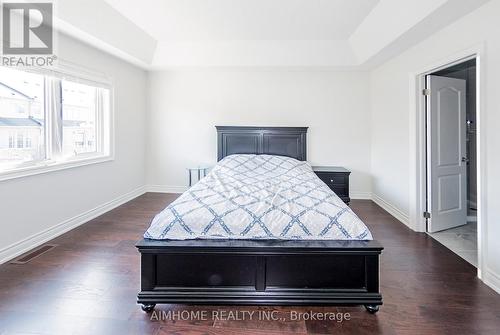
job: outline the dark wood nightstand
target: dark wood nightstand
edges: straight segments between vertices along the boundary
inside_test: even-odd
[[[342,167],[317,166],[313,166],[313,170],[319,178],[327,184],[331,190],[337,194],[345,203],[349,204],[350,200],[349,193],[349,179],[350,171]]]

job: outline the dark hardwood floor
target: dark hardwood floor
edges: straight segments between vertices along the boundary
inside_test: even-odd
[[[385,302],[377,315],[368,314],[363,307],[205,307],[170,305],[158,305],[156,311],[206,311],[210,317],[213,310],[249,312],[276,311],[282,321],[249,320],[222,320],[209,317],[205,320],[150,320],[150,315],[144,313],[135,302],[139,284],[139,255],[134,246],[147,227],[151,218],[174,199],[175,195],[148,193],[51,241],[59,246],[23,265],[5,264],[0,266],[0,334],[235,334],[349,334],[500,334],[500,296],[477,279],[474,267],[425,234],[413,232],[397,221],[371,201],[352,200],[351,206],[371,230],[375,238],[385,246],[381,262],[381,289]],[[350,321],[291,320],[291,311],[306,312],[335,312],[350,313]]]

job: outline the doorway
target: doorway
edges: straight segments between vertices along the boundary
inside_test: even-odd
[[[477,118],[476,114],[477,98],[477,76],[476,57],[425,75],[426,123],[426,227],[427,233],[442,244],[476,267],[478,266],[477,187]]]

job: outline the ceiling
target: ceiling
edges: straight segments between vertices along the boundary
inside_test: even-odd
[[[56,23],[59,30],[146,69],[152,70],[191,67],[304,67],[354,69],[364,70],[375,67],[421,41],[491,0],[70,0],[54,0],[56,4]]]
[[[172,40],[245,40],[346,40],[380,0],[193,0],[166,0],[162,1],[154,0],[104,0],[109,4],[157,40],[159,44],[167,43]]]

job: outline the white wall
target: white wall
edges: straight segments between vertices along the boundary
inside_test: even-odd
[[[358,63],[349,43],[345,40],[235,40],[187,41],[170,41],[166,44],[158,43],[151,66],[156,69],[163,69],[183,67],[299,67],[303,66],[320,67],[343,67],[354,66]]]
[[[485,57],[481,60],[484,67],[483,90],[484,103],[482,113],[482,121],[485,126],[486,166],[482,177],[486,179],[486,224],[487,244],[484,248],[487,258],[482,270],[486,282],[500,290],[500,245],[497,240],[500,234],[500,156],[497,151],[500,146],[500,94],[500,40],[498,19],[500,15],[500,0],[490,2],[373,71],[371,75],[371,96],[372,118],[371,124],[373,193],[408,215],[410,206],[410,185],[412,181],[409,151],[410,145],[409,136],[411,119],[415,117],[415,106],[410,106],[410,95],[415,93],[410,91],[410,73],[418,71],[460,52],[485,42]]]
[[[351,170],[351,196],[370,196],[370,165],[368,91],[368,74],[363,72],[352,72],[301,70],[256,69],[252,70],[197,70],[152,72],[149,77],[148,154],[147,183],[159,190],[182,190],[187,184],[186,167],[216,161],[216,136],[215,125],[300,126],[309,126],[308,141],[308,159],[312,164],[341,165]]]
[[[137,189],[142,190],[145,183],[145,143],[146,75],[144,71],[81,43],[64,36],[59,36],[57,54],[60,58],[83,66],[111,77],[114,88],[115,161],[96,164],[0,182],[0,262],[26,248],[63,229],[88,217],[88,211],[114,200],[123,199],[138,194]],[[66,225],[56,227],[65,221]]]

